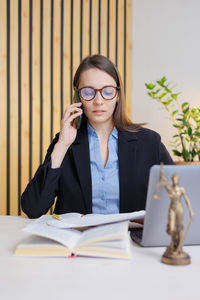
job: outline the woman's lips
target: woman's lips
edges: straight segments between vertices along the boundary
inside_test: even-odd
[[[92,112],[96,115],[101,115],[106,111],[99,110],[97,110]]]

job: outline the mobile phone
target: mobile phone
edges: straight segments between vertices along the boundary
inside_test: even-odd
[[[77,116],[77,121],[76,126],[77,124],[77,129],[80,129],[82,121],[82,116],[81,114],[78,118]],[[76,102],[81,102],[78,91],[77,90],[75,91],[76,97]]]

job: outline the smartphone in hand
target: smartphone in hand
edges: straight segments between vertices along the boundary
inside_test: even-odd
[[[77,129],[80,129],[82,121],[82,115],[81,115],[75,119],[77,119],[76,123],[77,121],[76,126],[77,124]],[[81,102],[80,99],[78,91],[76,89],[75,94],[77,104],[79,102]]]

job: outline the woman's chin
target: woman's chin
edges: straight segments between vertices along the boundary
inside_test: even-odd
[[[100,124],[107,123],[109,120],[112,121],[112,118],[107,118],[104,116],[94,116],[96,117],[92,116],[94,117],[88,118],[88,119],[90,123],[95,123]]]

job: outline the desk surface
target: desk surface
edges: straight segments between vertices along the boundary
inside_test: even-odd
[[[200,300],[199,278],[200,272],[200,246],[196,246],[184,247],[184,250],[191,255],[192,260],[192,264],[187,266],[171,266],[165,265],[160,262],[160,258],[164,251],[163,247],[153,248],[141,248],[132,242],[132,260],[124,260],[80,257],[72,258],[57,258],[19,257],[12,255],[16,245],[23,239],[26,234],[21,230],[30,220],[21,217],[1,216],[0,219],[0,299],[8,300],[57,299],[97,300],[112,299],[138,299],[168,300],[181,299]]]

